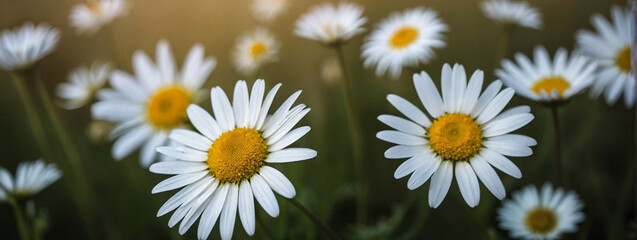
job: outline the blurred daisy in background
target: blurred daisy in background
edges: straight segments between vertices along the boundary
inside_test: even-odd
[[[32,196],[38,193],[59,179],[62,175],[62,174],[55,164],[47,164],[41,158],[36,161],[30,162],[22,162],[18,165],[15,177],[14,179],[8,170],[0,167],[0,182],[1,188],[5,190],[7,194],[22,198]]]
[[[3,30],[0,36],[0,68],[9,71],[24,70],[30,67],[36,62],[45,56],[49,54],[55,49],[60,38],[60,33],[58,29],[50,27],[47,23],[43,23],[36,26],[32,23],[28,22],[19,27],[12,30]]]
[[[517,53],[515,57],[517,65],[510,60],[506,59],[502,61],[502,69],[498,69],[494,72],[505,84],[515,89],[516,93],[534,101],[551,102],[566,100],[590,86],[595,78],[594,72],[597,65],[587,57],[576,54],[573,54],[569,57],[566,49],[562,48],[558,49],[552,61],[546,49],[542,46],[537,46],[534,50],[534,62],[521,53]]]
[[[309,12],[302,15],[295,23],[295,35],[312,40],[314,40],[330,46],[342,44],[364,31],[363,25],[367,22],[366,18],[362,16],[363,8],[359,5],[351,3],[340,3],[336,6],[330,3],[325,3],[311,8]]]
[[[498,209],[498,215],[499,225],[502,229],[507,230],[512,238],[521,239],[560,239],[563,233],[570,233],[578,231],[577,224],[585,219],[583,211],[582,213],[583,204],[574,191],[566,192],[558,187],[555,191],[550,183],[546,182],[539,193],[535,186],[531,185],[524,187],[523,189],[512,194],[513,198],[504,200],[502,207]]]
[[[254,30],[246,33],[239,37],[233,53],[233,59],[236,69],[243,74],[252,74],[259,70],[263,65],[278,60],[278,51],[280,47],[280,44],[273,34],[266,29],[262,28],[258,28]]]
[[[252,0],[251,9],[256,19],[265,22],[269,22],[273,20],[288,8],[289,4],[288,0]]]
[[[104,86],[108,79],[112,71],[112,67],[110,63],[98,62],[97,61],[92,64],[90,68],[80,67],[72,71],[69,75],[68,82],[61,83],[57,86],[56,93],[63,100],[58,104],[62,107],[68,109],[76,109],[86,104],[92,100],[96,92]]]
[[[116,18],[120,18],[126,16],[128,13],[130,5],[127,0],[88,0],[88,3],[81,3],[73,6],[69,17],[71,26],[75,28],[78,34],[95,34],[103,26],[108,24]]]
[[[462,196],[470,207],[478,206],[480,198],[479,179],[493,195],[500,199],[506,197],[505,189],[494,167],[516,178],[521,178],[522,174],[518,167],[505,156],[518,157],[530,156],[532,152],[530,146],[536,145],[536,141],[530,137],[510,133],[526,125],[534,118],[528,106],[518,106],[501,112],[515,93],[510,87],[500,92],[502,84],[496,80],[481,93],[484,75],[480,70],[474,71],[467,85],[467,76],[463,66],[458,64],[451,68],[449,64],[444,64],[441,75],[442,99],[429,75],[424,71],[413,76],[414,87],[429,116],[425,115],[419,108],[397,95],[389,94],[387,100],[409,119],[390,115],[380,115],[377,119],[396,130],[386,130],[378,132],[376,136],[380,139],[397,145],[390,148],[385,152],[385,157],[389,159],[409,158],[396,169],[394,176],[397,180],[411,174],[407,186],[412,190],[419,187],[431,178],[429,190],[429,205],[434,208],[438,207],[446,196],[454,174]]]
[[[597,14],[592,17],[591,21],[597,33],[586,30],[579,31],[576,36],[578,48],[579,52],[596,60],[599,66],[597,78],[593,84],[590,92],[591,96],[596,98],[602,93],[604,93],[606,102],[611,105],[615,103],[623,93],[625,103],[627,107],[633,107],[635,100],[635,86],[634,73],[631,69],[631,45],[634,40],[634,14],[629,10],[614,6],[611,10],[611,15],[612,23],[608,21],[602,16]]]
[[[138,50],[133,56],[133,66],[135,77],[116,69],[111,75],[110,84],[113,89],[103,89],[98,92],[99,101],[92,106],[92,114],[95,119],[110,121],[116,123],[111,132],[111,139],[117,138],[112,149],[112,155],[116,160],[120,160],[135,150],[141,147],[140,156],[140,163],[147,168],[154,160],[156,155],[155,147],[167,144],[169,132],[174,129],[185,127],[187,117],[185,108],[201,99],[200,89],[216,65],[216,61],[213,57],[204,58],[204,47],[200,45],[194,45],[188,54],[180,73],[176,68],[176,64],[169,45],[167,41],[160,41],[157,45],[156,55],[157,65],[144,53]]]
[[[7,194],[2,186],[0,186],[0,202],[2,202],[6,201],[7,197]]]
[[[387,18],[376,25],[374,30],[366,37],[364,45],[362,47],[362,56],[366,67],[376,66],[376,73],[379,77],[389,71],[389,75],[393,78],[397,79],[400,75],[403,67],[409,66],[416,67],[422,63],[427,64],[434,56],[433,48],[441,48],[446,45],[442,38],[442,33],[448,31],[448,26],[439,19],[436,12],[432,10],[420,8],[406,10],[400,13],[393,13]]]
[[[532,7],[525,1],[501,0],[488,0],[481,3],[480,6],[485,16],[497,23],[506,26],[519,26],[536,29],[541,29],[542,25],[541,12],[536,8]]]
[[[310,126],[305,126],[292,129],[310,110],[303,104],[292,106],[302,91],[296,91],[273,114],[268,116],[268,111],[281,84],[277,84],[264,98],[265,82],[258,79],[254,84],[250,95],[245,81],[238,81],[235,87],[232,105],[223,90],[219,87],[211,88],[211,98],[214,117],[197,105],[189,105],[188,110],[188,117],[198,132],[187,130],[174,130],[169,138],[185,146],[169,146],[156,148],[161,153],[177,159],[176,161],[166,161],[153,164],[150,169],[152,173],[175,175],[161,182],[151,191],[157,193],[184,187],[166,202],[158,212],[158,217],[176,209],[169,221],[169,226],[173,228],[180,220],[179,233],[183,234],[200,218],[197,237],[206,240],[218,219],[221,239],[232,239],[237,210],[242,224],[248,236],[255,233],[255,216],[254,197],[270,216],[275,217],[279,215],[279,208],[273,191],[286,198],[293,198],[296,193],[292,183],[281,173],[269,164],[294,162],[313,158],[317,155],[316,151],[308,148],[287,148],[310,131]]]

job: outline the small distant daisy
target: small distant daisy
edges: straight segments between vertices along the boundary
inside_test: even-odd
[[[88,0],[88,3],[81,3],[74,6],[71,11],[71,15],[69,17],[71,26],[75,28],[78,34],[92,34],[98,31],[103,25],[107,25],[116,18],[127,16],[130,5],[126,0]]]
[[[314,158],[317,152],[308,148],[287,148],[310,131],[310,126],[305,126],[292,129],[310,110],[303,104],[291,107],[302,91],[297,91],[286,100],[272,115],[267,115],[273,100],[281,84],[277,84],[264,98],[265,82],[257,79],[249,95],[245,81],[238,81],[235,87],[232,105],[223,90],[219,87],[211,88],[211,98],[214,117],[197,105],[189,105],[188,110],[188,117],[198,132],[186,130],[174,130],[169,137],[184,146],[169,146],[156,148],[160,153],[176,158],[176,161],[166,161],[153,164],[149,169],[153,173],[175,175],[161,182],[151,192],[158,193],[184,187],[165,203],[158,212],[158,217],[176,209],[169,221],[169,226],[173,227],[180,221],[179,233],[183,234],[200,218],[197,237],[206,240],[218,219],[221,239],[232,239],[237,210],[242,224],[248,236],[255,233],[255,214],[254,197],[269,215],[276,217],[279,213],[279,208],[273,191],[286,198],[293,198],[296,192],[292,184],[281,172],[270,166],[271,164],[293,162]]]
[[[243,35],[237,40],[237,44],[234,50],[233,55],[234,63],[238,71],[244,74],[250,74],[255,72],[263,65],[278,60],[278,56],[277,56],[280,45],[274,35],[264,28],[259,28],[253,31],[248,32]]]
[[[363,8],[357,4],[349,3],[341,3],[336,6],[329,3],[325,3],[321,5],[313,7],[309,12],[302,15],[296,22],[295,35],[320,42],[327,45],[337,45],[346,42],[356,35],[364,31],[363,25],[367,22],[366,18],[362,17]]]
[[[503,206],[498,209],[498,218],[501,228],[509,231],[512,238],[523,239],[540,239],[545,240],[556,239],[560,239],[563,233],[571,233],[577,231],[577,224],[585,219],[583,211],[582,213],[583,204],[575,192],[571,191],[566,192],[559,188],[554,191],[550,183],[546,182],[539,193],[536,186],[530,185],[517,192],[513,193],[513,199],[508,199],[503,201]]]
[[[534,63],[527,57],[519,52],[515,56],[518,65],[507,59],[502,61],[502,69],[497,69],[495,73],[503,82],[514,89],[520,95],[532,100],[547,102],[566,100],[590,86],[595,78],[594,71],[596,68],[596,63],[584,56],[573,54],[569,57],[567,51],[563,48],[558,49],[552,62],[546,48],[539,46],[534,49]]]
[[[500,199],[505,198],[505,189],[494,167],[509,175],[519,179],[522,175],[518,167],[505,156],[518,157],[530,156],[532,152],[530,146],[536,145],[536,141],[530,137],[510,133],[528,124],[534,118],[528,106],[518,106],[502,112],[514,94],[514,90],[509,88],[500,91],[502,84],[496,80],[481,93],[484,74],[481,70],[474,71],[467,85],[467,76],[462,65],[457,64],[452,68],[446,63],[441,73],[442,99],[429,75],[424,71],[413,76],[414,85],[417,93],[429,116],[425,115],[420,109],[408,101],[396,95],[390,94],[387,98],[391,104],[410,120],[392,115],[380,115],[377,119],[396,130],[386,130],[378,132],[376,136],[380,139],[397,145],[390,148],[385,152],[385,157],[389,159],[409,158],[395,170],[394,176],[397,180],[411,174],[406,186],[413,191],[431,178],[429,190],[429,205],[434,208],[438,207],[446,196],[454,175],[464,199],[471,208],[477,206],[480,199],[479,179],[493,195]]]
[[[37,26],[30,22],[24,24],[19,28],[11,30],[3,30],[0,36],[0,68],[7,71],[22,70],[26,69],[45,56],[49,54],[55,49],[60,38],[60,34],[59,30],[52,28],[47,24],[40,24]]]
[[[420,8],[406,10],[401,13],[392,13],[388,18],[377,24],[374,31],[365,39],[365,43],[362,47],[362,55],[365,67],[370,67],[376,65],[376,75],[384,75],[388,70],[391,77],[396,78],[400,76],[403,67],[410,66],[416,67],[421,63],[428,63],[434,56],[433,48],[441,48],[446,45],[442,38],[442,33],[448,31],[448,26],[439,19],[436,12],[432,10]]]
[[[590,92],[592,97],[598,97],[603,91],[607,104],[614,104],[623,92],[625,106],[632,107],[635,101],[635,77],[634,73],[631,69],[631,45],[634,40],[634,14],[628,9],[623,9],[614,5],[611,11],[612,24],[602,16],[597,14],[590,19],[597,32],[597,33],[585,30],[579,31],[576,37],[578,45],[578,50],[585,55],[590,57],[598,62],[598,77],[592,86]]]
[[[499,24],[508,25],[521,26],[529,28],[538,29],[542,28],[541,12],[536,8],[532,7],[525,1],[503,0],[488,0],[481,3],[480,6],[485,16]]]
[[[62,175],[62,174],[55,164],[47,164],[41,159],[31,162],[21,162],[18,166],[15,177],[14,179],[6,169],[0,167],[0,189],[5,189],[5,199],[8,194],[18,197],[27,197],[35,195],[59,179]]]
[[[204,59],[204,48],[200,45],[195,45],[188,54],[180,72],[176,69],[175,61],[167,41],[160,41],[157,45],[156,57],[157,65],[143,52],[136,52],[133,57],[133,68],[136,76],[132,76],[122,71],[116,70],[111,74],[110,83],[113,89],[103,89],[98,92],[99,101],[92,106],[92,114],[95,119],[110,121],[116,123],[111,132],[111,138],[118,138],[113,145],[112,154],[116,160],[120,160],[135,150],[141,147],[140,156],[140,163],[147,168],[154,160],[156,155],[155,147],[166,144],[170,130],[186,127],[186,108],[200,99],[200,89],[216,65],[216,60],[210,57]]]
[[[82,67],[73,70],[68,77],[69,81],[64,83],[59,84],[56,90],[57,96],[64,100],[59,104],[66,109],[75,109],[80,107],[91,101],[97,90],[101,89],[107,81],[112,71],[112,66],[108,63],[98,62],[94,62],[90,68]]]
[[[251,5],[251,9],[255,17],[256,18],[261,21],[268,22],[272,21],[274,19],[287,9],[289,5],[288,0],[253,0]]]

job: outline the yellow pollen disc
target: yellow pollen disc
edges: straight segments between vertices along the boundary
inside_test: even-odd
[[[214,142],[209,150],[207,162],[210,171],[221,183],[237,183],[250,178],[259,171],[264,164],[267,153],[267,145],[259,132],[253,129],[247,128],[238,128],[224,133]]]
[[[548,209],[544,208],[537,208],[532,210],[528,213],[526,217],[525,222],[529,230],[535,233],[546,234],[552,231],[557,225],[557,217],[554,212]]]
[[[548,94],[549,94],[555,90],[557,90],[560,96],[561,96],[566,89],[569,88],[570,85],[568,81],[561,77],[548,77],[550,78],[545,78],[537,82],[532,88],[532,90],[537,94],[541,94],[539,93],[543,90]]]
[[[478,124],[468,115],[453,113],[448,113],[434,120],[428,131],[429,139],[429,144],[433,150],[445,160],[460,161],[466,161],[481,150],[482,136],[482,131]]]
[[[398,49],[406,47],[410,44],[415,41],[418,36],[418,32],[415,28],[407,26],[402,28],[395,32],[390,41],[390,46]]]
[[[626,48],[619,52],[615,60],[617,66],[623,71],[627,73],[631,71],[631,49],[630,47],[626,47]]]
[[[250,52],[253,59],[260,57],[266,50],[266,46],[262,43],[256,43],[252,45],[251,50]]]
[[[151,98],[147,105],[147,110],[146,112],[147,118],[151,125],[161,129],[172,129],[182,124],[187,118],[186,110],[188,105],[192,103],[192,97],[188,90],[180,86],[171,86],[158,90]]]

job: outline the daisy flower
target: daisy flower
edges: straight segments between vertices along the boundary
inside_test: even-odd
[[[24,24],[19,28],[11,30],[4,30],[0,35],[0,68],[7,71],[22,70],[28,68],[36,62],[53,51],[55,49],[60,38],[60,34],[59,30],[52,28],[47,24],[40,24],[37,26],[30,22]]]
[[[532,154],[531,146],[536,145],[536,141],[530,137],[510,133],[528,124],[534,118],[528,106],[518,106],[502,112],[506,105],[514,95],[514,90],[509,88],[500,91],[502,84],[497,80],[488,86],[484,92],[480,94],[484,76],[481,70],[474,71],[467,85],[467,77],[463,66],[458,64],[452,68],[446,63],[442,69],[441,79],[442,89],[442,99],[429,75],[424,71],[413,76],[414,85],[417,93],[429,116],[425,115],[419,108],[397,95],[389,94],[387,100],[410,120],[392,115],[380,115],[377,119],[396,130],[386,130],[378,132],[376,136],[380,139],[397,145],[390,148],[384,154],[387,159],[409,158],[396,169],[394,176],[397,180],[411,174],[407,186],[410,190],[418,188],[431,178],[429,190],[429,205],[434,208],[438,207],[446,196],[454,175],[464,199],[471,208],[477,206],[480,199],[479,179],[493,195],[500,199],[505,198],[505,188],[493,167],[516,178],[523,176],[518,167],[505,156],[524,157]]]
[[[94,34],[103,26],[108,24],[116,18],[127,16],[130,5],[126,0],[88,0],[88,2],[75,5],[72,9],[69,18],[71,26],[75,28],[78,34]]]
[[[251,5],[251,9],[254,15],[258,20],[266,22],[270,22],[287,9],[289,5],[288,0],[253,0]]]
[[[232,239],[237,210],[242,224],[248,235],[253,235],[255,230],[255,213],[254,198],[270,216],[275,217],[279,215],[279,208],[273,191],[286,198],[294,198],[295,190],[290,180],[269,164],[293,162],[310,159],[316,156],[316,151],[306,148],[286,148],[310,131],[309,125],[292,129],[310,110],[303,104],[291,107],[302,91],[297,91],[288,98],[272,115],[268,116],[268,111],[281,84],[277,84],[263,99],[266,83],[262,80],[257,80],[253,86],[250,95],[245,81],[238,81],[235,87],[232,105],[223,90],[219,87],[211,88],[211,98],[214,117],[197,105],[190,105],[187,111],[188,117],[198,132],[174,129],[169,138],[185,146],[169,146],[156,148],[158,152],[177,159],[176,161],[166,161],[153,164],[150,168],[152,173],[175,175],[161,182],[153,189],[152,193],[164,192],[183,187],[160,208],[158,217],[176,209],[169,221],[169,226],[173,228],[180,220],[179,233],[183,234],[200,218],[197,237],[206,240],[218,219],[221,239]]]
[[[566,192],[558,187],[555,191],[550,183],[545,183],[539,193],[535,186],[531,185],[525,187],[520,191],[513,193],[513,199],[504,200],[502,207],[498,209],[498,218],[501,228],[509,231],[512,238],[523,239],[540,239],[544,240],[555,239],[560,239],[562,234],[576,232],[578,223],[584,220],[585,216],[581,210],[584,205],[575,192],[571,191]]]
[[[362,55],[365,67],[370,67],[376,65],[376,75],[384,75],[388,70],[391,77],[396,78],[400,76],[403,67],[408,66],[417,66],[421,63],[428,63],[434,56],[433,48],[441,48],[446,45],[442,38],[442,33],[448,31],[448,26],[439,19],[436,12],[432,10],[420,8],[406,10],[401,13],[393,13],[386,19],[376,25],[375,30],[365,39],[365,43],[362,47]]]
[[[55,164],[46,164],[41,158],[36,161],[30,162],[21,162],[18,166],[15,177],[14,179],[6,169],[0,167],[0,189],[4,189],[4,199],[9,194],[19,197],[26,197],[33,196],[59,179],[62,175],[60,171]]]
[[[525,1],[495,0],[488,0],[481,3],[480,6],[485,16],[498,24],[507,25],[519,26],[536,29],[541,29],[542,25],[541,14],[537,8],[532,7]]]
[[[250,74],[255,72],[263,65],[278,60],[278,56],[277,56],[280,45],[274,35],[264,28],[259,28],[253,31],[248,32],[238,38],[236,46],[233,53],[233,57],[234,63],[238,71],[244,74]]]
[[[518,94],[535,101],[549,102],[565,100],[579,93],[584,89],[590,86],[595,77],[594,72],[596,68],[596,63],[584,56],[573,54],[569,57],[567,51],[563,48],[558,49],[552,62],[546,49],[541,46],[537,46],[534,51],[534,63],[524,55],[520,53],[515,54],[517,65],[508,59],[502,60],[502,68],[495,71],[496,75],[507,85],[513,88]]]
[[[611,10],[611,18],[613,22],[611,23],[602,16],[597,14],[590,19],[597,32],[597,33],[585,30],[579,31],[576,36],[578,49],[581,53],[597,61],[599,66],[598,71],[598,77],[593,84],[590,92],[592,97],[598,97],[603,91],[607,104],[614,104],[623,92],[624,101],[627,107],[632,107],[635,101],[635,85],[634,74],[631,68],[631,45],[634,40],[634,14],[629,10],[614,6]]]
[[[116,124],[111,131],[111,139],[117,138],[112,149],[112,155],[116,160],[120,160],[140,147],[140,161],[143,166],[147,167],[154,161],[156,153],[155,148],[166,144],[170,130],[184,127],[187,119],[186,110],[189,104],[197,102],[201,95],[199,91],[205,81],[216,66],[216,60],[210,57],[204,59],[204,48],[200,45],[195,45],[188,54],[180,72],[176,69],[175,61],[167,41],[160,41],[157,45],[156,55],[157,65],[144,53],[138,50],[133,56],[134,77],[122,71],[116,70],[111,74],[110,83],[113,89],[103,89],[98,92],[98,102],[91,107],[92,114],[95,119],[115,122]]]
[[[363,8],[357,4],[349,3],[341,3],[337,6],[327,3],[313,7],[309,12],[302,15],[296,22],[295,35],[320,42],[327,45],[338,45],[346,42],[356,35],[364,31],[363,25],[367,22],[366,18],[362,17]]]
[[[80,107],[91,101],[95,93],[104,86],[108,79],[112,70],[111,63],[94,62],[90,68],[82,67],[76,69],[71,72],[68,78],[69,82],[59,84],[57,87],[56,92],[59,97],[65,101],[59,103],[63,108],[70,109],[75,109]]]

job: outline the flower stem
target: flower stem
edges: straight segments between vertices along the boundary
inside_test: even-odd
[[[24,105],[27,116],[31,129],[36,141],[41,149],[42,153],[49,161],[54,161],[54,156],[48,143],[47,137],[43,127],[42,121],[39,116],[33,101],[30,96],[26,83],[27,80],[23,73],[10,72],[9,74],[15,86],[19,96]]]
[[[30,239],[29,234],[29,228],[26,223],[25,218],[21,209],[17,201],[17,200],[10,196],[7,200],[13,209],[17,227],[22,240],[28,240]]]
[[[567,184],[568,175],[565,171],[565,164],[563,156],[562,146],[561,131],[559,117],[559,105],[555,104],[550,105],[552,117],[554,127],[556,144],[555,143],[556,149],[556,155],[557,153],[556,160],[557,162],[556,180],[560,181],[563,186]]]
[[[514,28],[513,26],[505,25],[504,25],[500,27],[501,31],[500,32],[500,38],[496,52],[496,56],[494,66],[494,72],[500,65],[501,60],[505,58],[507,56],[510,38]]]
[[[291,198],[290,197],[289,201],[298,208],[316,224],[324,233],[328,235],[329,239],[333,240],[337,240],[340,239],[336,233],[326,224],[321,220],[301,203],[296,200],[297,199]]]
[[[351,81],[348,75],[344,54],[341,45],[337,45],[335,48],[337,54],[343,77],[343,89],[345,98],[345,102],[348,116],[348,120],[350,133],[350,137],[352,142],[354,170],[357,184],[357,204],[356,219],[359,224],[363,224],[367,216],[367,197],[366,180],[364,175],[364,165],[362,161],[362,149],[360,131],[359,122],[355,107],[354,99],[351,88]]]

